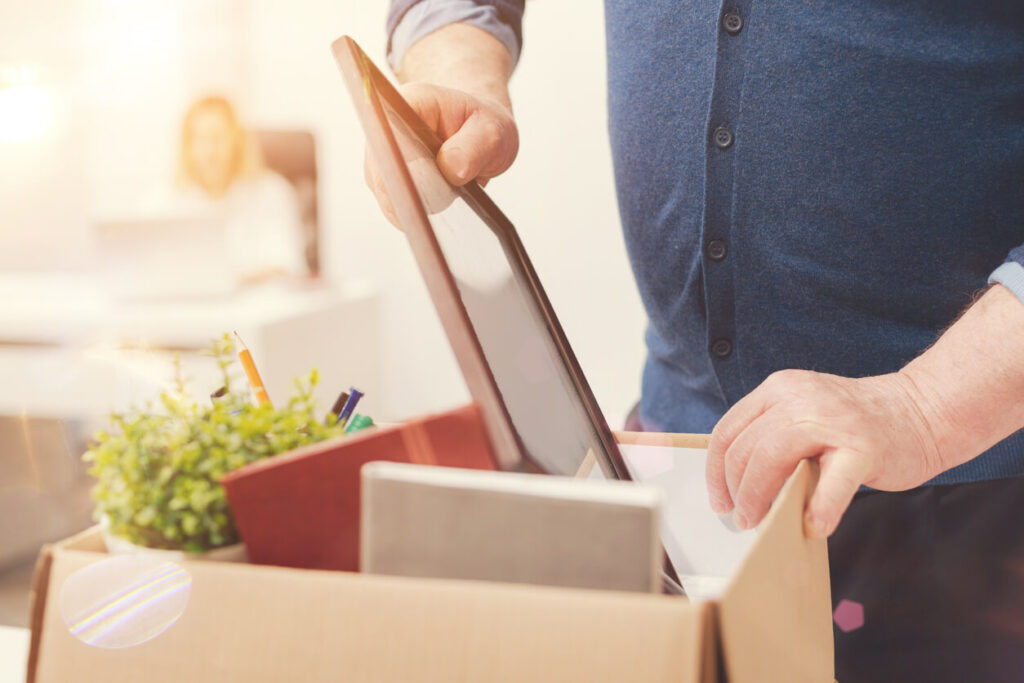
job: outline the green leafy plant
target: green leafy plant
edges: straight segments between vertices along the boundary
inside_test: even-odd
[[[224,474],[245,465],[305,445],[343,434],[343,427],[328,426],[317,416],[313,393],[319,379],[315,368],[304,380],[295,380],[295,393],[283,408],[252,404],[247,385],[236,391],[231,372],[235,357],[233,341],[226,335],[214,341],[211,352],[221,371],[224,389],[203,405],[188,397],[178,361],[174,390],[161,393],[157,407],[148,405],[146,410],[112,415],[110,429],[96,432],[94,446],[83,455],[98,482],[93,491],[97,518],[107,517],[111,534],[146,547],[201,552],[240,541],[220,480]]]

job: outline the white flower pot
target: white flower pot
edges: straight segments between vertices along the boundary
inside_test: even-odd
[[[248,559],[245,546],[241,543],[215,548],[202,553],[193,553],[181,550],[155,549],[137,545],[123,538],[114,535],[109,532],[109,521],[105,517],[100,522],[108,553],[112,555],[143,555],[161,558],[170,562],[180,562],[184,560],[195,561],[211,561],[247,563]]]

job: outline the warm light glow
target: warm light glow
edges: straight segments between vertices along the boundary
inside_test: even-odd
[[[54,103],[52,93],[37,83],[37,70],[27,66],[0,69],[0,143],[13,144],[31,142],[43,137],[52,126],[54,115]]]

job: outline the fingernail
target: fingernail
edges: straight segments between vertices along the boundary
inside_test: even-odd
[[[819,538],[823,538],[826,537],[826,525],[824,520],[815,516],[811,512],[806,512],[804,520],[805,528],[809,535]]]
[[[720,499],[712,498],[710,501],[710,505],[712,509],[715,513],[720,515],[728,513],[731,509],[730,505]]]
[[[734,523],[737,527],[744,530],[749,528],[747,519],[745,515],[738,511],[733,514]]]
[[[469,166],[469,160],[467,155],[459,148],[453,148],[446,153],[448,164],[455,176],[461,181],[468,180]]]

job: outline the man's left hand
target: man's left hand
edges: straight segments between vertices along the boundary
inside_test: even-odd
[[[773,373],[754,391],[734,405],[714,428],[709,446],[706,473],[712,507],[720,514],[734,510],[734,520],[741,528],[753,528],[763,519],[776,495],[802,458],[819,458],[821,476],[806,513],[806,530],[812,535],[825,538],[832,533],[861,484],[884,490],[903,490],[922,484],[944,470],[933,433],[921,408],[917,388],[907,375],[900,373],[854,379],[807,371],[789,370]]]

